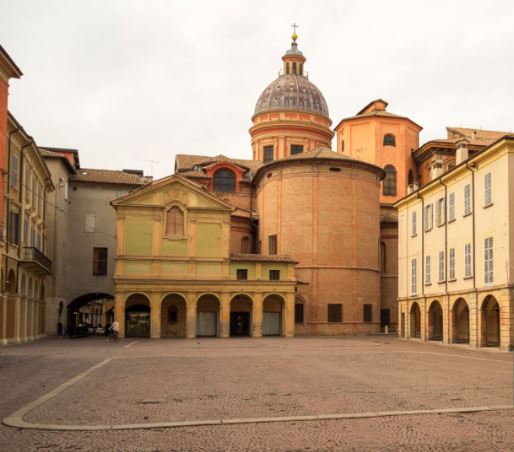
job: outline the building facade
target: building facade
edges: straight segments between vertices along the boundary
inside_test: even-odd
[[[514,224],[512,216],[514,199],[514,136],[505,136],[470,157],[466,147],[461,147],[453,168],[408,195],[397,203],[399,224],[399,320],[401,337],[448,343],[465,343],[475,347],[498,347],[507,351],[514,347],[514,280],[511,263],[514,257]]]

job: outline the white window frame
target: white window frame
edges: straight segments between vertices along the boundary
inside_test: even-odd
[[[411,294],[413,295],[417,295],[417,258],[416,260],[415,258],[411,260]]]
[[[448,220],[449,222],[455,220],[455,193],[453,192],[449,194],[448,203]]]
[[[449,278],[450,280],[454,280],[455,278],[455,248],[450,248],[449,251]]]
[[[443,282],[445,281],[445,277],[444,270],[445,272],[444,257],[444,251],[440,251],[438,257],[439,255],[439,267],[438,280],[439,282]]]
[[[464,187],[464,215],[467,215],[471,213],[471,188],[470,184],[466,184]]]
[[[486,207],[491,205],[492,203],[492,176],[490,172],[484,175],[484,206]]]
[[[425,231],[430,231],[433,227],[433,204],[429,204],[425,206]]]
[[[430,255],[426,255],[425,258],[425,284],[427,285],[431,284],[431,257]]]
[[[488,237],[484,239],[484,281],[486,285],[491,285],[494,281],[494,253],[493,249],[494,243],[493,237]]]
[[[436,206],[436,218],[437,226],[439,226],[444,225],[446,220],[445,203],[445,199],[444,197],[437,199]]]
[[[465,277],[470,277],[472,276],[471,265],[471,243],[467,243],[466,245],[465,243]]]
[[[416,236],[417,234],[417,212],[413,211],[411,217],[411,236]]]

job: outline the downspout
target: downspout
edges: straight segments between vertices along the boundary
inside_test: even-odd
[[[22,246],[21,233],[23,229],[22,212],[26,211],[23,207],[23,192],[24,172],[23,168],[24,156],[24,150],[28,147],[34,144],[32,140],[31,142],[26,145],[22,146],[20,150],[20,154],[19,175],[18,173],[19,181],[18,187],[19,193],[20,212],[19,219],[19,228],[18,235],[19,233],[18,254],[18,258],[20,258],[22,250],[21,251]]]
[[[442,182],[442,178],[439,178],[438,183],[444,187],[444,200],[443,204],[444,212],[445,243],[444,247],[445,285],[445,295],[448,301],[448,311],[447,320],[448,318],[447,327],[447,337],[448,343],[451,343],[452,341],[450,337],[451,329],[450,320],[450,307],[448,291],[448,239],[447,206],[447,185]]]
[[[472,213],[471,211],[472,219],[472,270],[473,290],[475,297],[475,312],[476,317],[475,322],[477,330],[476,332],[477,342],[478,347],[481,342],[481,333],[478,329],[479,313],[479,306],[478,297],[476,289],[476,242],[475,238],[476,234],[475,221],[475,172],[472,166],[470,166],[468,161],[466,161],[466,168],[471,172],[472,178],[471,188],[472,204]],[[476,168],[476,164],[474,164],[474,168]]]
[[[418,189],[417,195],[417,199],[421,199],[422,210],[421,215],[421,223],[420,227],[421,231],[421,279],[422,296],[424,297],[425,273],[425,267],[424,244],[425,222],[425,213],[424,198],[420,194]]]
[[[10,217],[9,213],[10,201],[8,194],[10,189],[10,185],[11,171],[10,173],[11,165],[11,137],[21,129],[18,126],[16,129],[9,133],[8,138],[7,161],[7,193],[3,194],[7,197],[6,212],[4,212],[4,230],[6,246],[6,256],[9,250],[9,245],[8,234],[10,223]],[[6,279],[7,281],[7,275],[5,275]]]

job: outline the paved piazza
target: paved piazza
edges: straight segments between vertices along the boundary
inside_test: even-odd
[[[508,408],[513,403],[513,354],[491,351],[476,351],[463,347],[402,341],[392,337],[377,336],[358,338],[304,338],[139,340],[127,339],[113,345],[100,338],[76,339],[49,339],[33,343],[0,348],[0,417],[18,427],[0,426],[0,451],[104,450],[135,451],[204,450],[279,450],[302,451],[335,450],[512,450],[514,446],[514,411]]]

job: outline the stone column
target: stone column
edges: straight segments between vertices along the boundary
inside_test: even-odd
[[[478,294],[475,292],[470,292],[468,303],[469,313],[469,345],[473,347],[480,347],[481,335],[481,313],[479,305]]]
[[[119,325],[119,337],[124,339],[125,335],[125,295],[121,293],[116,293],[115,295],[114,316],[114,320],[118,321]]]
[[[150,337],[153,339],[161,339],[161,294],[158,292],[153,292],[150,296],[150,316],[151,320],[150,327],[151,325]]]
[[[295,311],[295,293],[289,293],[286,295],[286,299],[284,313],[284,319],[283,323],[284,327],[282,335],[286,337],[294,337],[294,333],[295,321],[294,317]]]
[[[33,321],[33,313],[35,301],[32,299],[25,299],[26,310],[25,321],[25,328],[26,332],[25,337],[27,341],[33,341],[35,338],[33,327],[34,322]]]
[[[221,338],[226,338],[230,337],[230,294],[226,292],[221,292],[220,316],[220,330],[219,334]]]
[[[263,310],[263,294],[260,292],[255,292],[252,297],[252,337],[262,337],[262,332]]]
[[[194,293],[187,293],[186,314],[186,338],[196,338],[196,294]]]
[[[418,301],[418,302],[420,309],[420,326],[421,330],[420,339],[423,341],[427,342],[428,340],[428,311],[427,302],[425,298],[422,298],[424,299]]]
[[[443,328],[443,343],[448,344],[452,343],[451,333],[452,335],[452,326],[451,303],[450,296],[446,295],[442,297]]]

